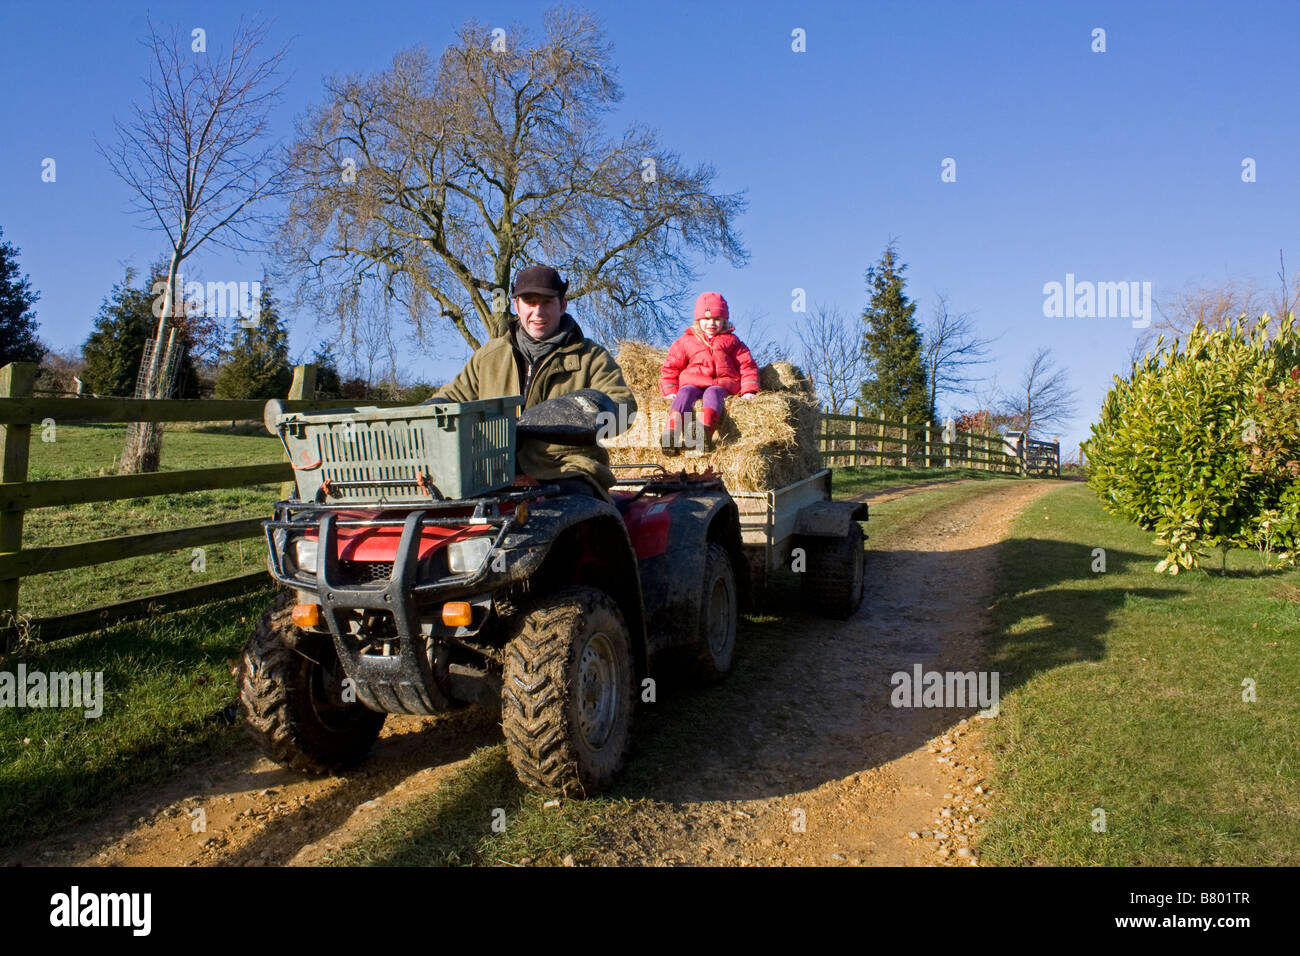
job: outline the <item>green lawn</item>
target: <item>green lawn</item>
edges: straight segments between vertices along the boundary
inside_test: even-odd
[[[100,671],[103,675],[102,715],[88,720],[80,709],[0,709],[0,846],[58,831],[112,808],[122,794],[136,787],[155,785],[194,761],[220,755],[244,737],[234,712],[237,696],[229,668],[273,593],[269,589],[199,608],[122,624],[99,632],[0,655],[0,671],[15,673],[20,661],[30,672]]]
[[[228,577],[265,567],[265,546],[259,537],[205,546],[197,556],[192,548],[25,578],[20,587],[19,613],[35,617],[61,614]],[[279,486],[266,485],[257,487],[203,491],[32,510],[25,514],[23,546],[37,547],[271,515]],[[164,435],[162,471],[283,461],[283,450],[276,438],[245,426],[232,435],[228,423],[225,427],[170,425]],[[53,442],[42,442],[39,428],[33,428],[29,481],[116,474],[114,463],[122,448],[126,425],[68,426],[57,426]]]
[[[229,668],[273,592],[269,589],[178,613],[154,616],[51,644],[20,647],[0,658],[0,670],[81,671],[103,672],[103,715],[87,720],[82,710],[0,708],[0,844],[52,833],[108,809],[125,791],[154,784],[196,760],[218,755],[243,739],[234,711],[237,696]],[[265,568],[265,546],[260,538],[205,547],[205,570],[198,572],[190,549],[23,579],[20,592],[20,611],[35,616],[62,613]],[[30,547],[269,515],[279,486],[207,491],[35,510],[26,513],[23,545]],[[282,448],[274,437],[244,425],[234,432],[227,426],[168,425],[163,448],[163,470],[282,461]],[[41,442],[41,430],[34,427],[29,478],[39,480],[112,474],[125,436],[125,425],[58,426],[52,442]]]
[[[1297,659],[1300,571],[1269,572],[1254,552],[1233,552],[1227,577],[1199,571],[1166,578],[1151,572],[1161,555],[1150,534],[1102,512],[1091,490],[1082,486],[1053,491],[1019,518],[1003,554],[991,668],[1000,672],[1003,704],[991,733],[998,765],[994,789],[997,801],[983,844],[984,862],[1000,864],[1101,865],[1296,865],[1300,859],[1300,665]],[[1094,548],[1105,549],[1105,573],[1092,571]],[[1246,680],[1254,681],[1256,701],[1243,701]],[[1104,811],[1105,832],[1094,831],[1095,810]]]
[[[848,497],[862,494],[893,486],[921,484],[932,482],[949,482],[965,480],[993,480],[1013,477],[1003,474],[970,468],[907,468],[886,466],[838,467],[834,469],[832,482],[836,497]]]

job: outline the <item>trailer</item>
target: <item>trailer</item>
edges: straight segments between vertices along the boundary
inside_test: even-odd
[[[864,535],[858,522],[868,520],[867,503],[832,501],[830,469],[824,469],[806,478],[774,490],[751,492],[729,492],[738,508],[743,551],[748,561],[752,594],[757,604],[776,582],[788,575],[796,575],[812,609],[831,617],[848,618],[860,607],[864,590]]]

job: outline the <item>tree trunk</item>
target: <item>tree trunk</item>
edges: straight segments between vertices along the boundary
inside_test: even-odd
[[[172,357],[167,346],[168,318],[176,315],[177,292],[176,288],[180,262],[178,251],[174,248],[169,264],[167,281],[157,332],[153,341],[149,364],[143,379],[137,383],[136,398],[160,398],[162,385],[166,378],[168,362]],[[163,424],[151,422],[130,422],[128,426],[118,474],[139,474],[156,472],[160,465]]]

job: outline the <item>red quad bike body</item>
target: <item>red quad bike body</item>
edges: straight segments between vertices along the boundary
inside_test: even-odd
[[[665,663],[672,659],[705,681],[720,679],[731,667],[740,613],[751,601],[753,543],[743,540],[738,506],[717,476],[661,475],[621,480],[607,500],[526,479],[467,498],[370,503],[331,500],[330,486],[323,482],[312,500],[282,500],[265,526],[271,576],[286,589],[261,619],[243,654],[238,674],[241,704],[249,731],[265,752],[286,766],[310,773],[332,773],[365,759],[388,713],[433,714],[473,704],[499,709],[508,755],[522,781],[546,792],[581,795],[598,792],[614,781],[625,759],[636,705],[655,700]],[[370,484],[415,484],[414,480],[380,478]]]

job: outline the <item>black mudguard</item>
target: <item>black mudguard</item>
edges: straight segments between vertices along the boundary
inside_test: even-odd
[[[669,648],[692,643],[698,632],[702,582],[710,539],[723,545],[731,558],[742,607],[748,604],[748,566],[740,547],[739,523],[735,503],[725,494],[698,494],[677,493],[664,497],[658,504],[669,517],[667,545],[662,552],[639,560],[642,595],[647,614],[647,633],[651,657]]]

